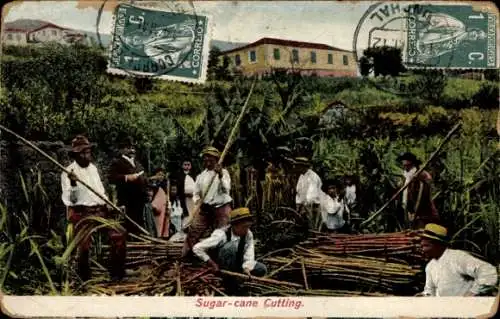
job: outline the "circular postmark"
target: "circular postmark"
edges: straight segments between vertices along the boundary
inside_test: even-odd
[[[387,76],[375,78],[365,76],[365,80],[377,88],[398,95],[418,95],[425,90],[425,78],[427,69],[446,68],[452,64],[454,50],[449,49],[456,41],[456,37],[451,36],[451,40],[446,41],[429,31],[429,26],[439,22],[448,22],[443,16],[432,11],[433,7],[429,5],[394,3],[396,2],[379,2],[369,7],[360,20],[356,28],[353,40],[353,49],[356,61],[360,61],[359,57],[364,56],[366,49],[373,49],[385,47],[400,49],[401,53],[403,66],[409,69],[418,69],[420,72],[413,72],[412,76],[408,76],[404,73],[397,77]]]
[[[175,2],[167,1],[161,2],[120,3],[114,8],[108,62],[108,69],[111,73],[126,74],[138,77],[175,77],[185,80],[199,80],[205,67],[208,44],[208,17],[198,15],[192,2]],[[97,13],[100,20],[102,9]]]

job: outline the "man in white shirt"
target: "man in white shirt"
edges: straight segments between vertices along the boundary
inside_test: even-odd
[[[424,254],[431,259],[426,267],[426,281],[424,291],[418,294],[420,296],[473,296],[488,295],[495,290],[498,280],[497,271],[494,266],[471,255],[467,252],[448,248],[449,241],[446,227],[431,223],[426,225],[421,238],[421,245]]]
[[[95,221],[87,219],[87,217],[94,216],[105,218],[112,218],[112,210],[108,208],[105,201],[100,198],[76,180],[78,179],[84,182],[97,192],[107,199],[107,196],[97,168],[91,161],[91,145],[86,137],[79,135],[74,138],[72,142],[72,150],[71,154],[74,160],[66,169],[71,174],[61,173],[62,200],[67,208],[68,218],[69,222],[75,225],[75,236],[82,231],[88,231],[99,224]],[[110,273],[113,279],[121,279],[125,273],[124,267],[126,255],[126,231],[122,228],[109,228],[109,238],[111,242]],[[80,242],[78,246],[78,272],[82,280],[86,281],[90,278],[89,253],[92,238],[90,234]]]
[[[179,195],[184,212],[185,215],[191,216],[194,210],[195,206],[193,198],[195,189],[195,180],[191,176],[192,164],[190,160],[184,160],[182,166],[182,171],[179,175],[178,184],[178,189]]]
[[[301,214],[306,214],[309,225],[309,229],[318,229],[321,222],[319,208],[322,183],[321,179],[310,167],[310,163],[308,159],[304,157],[299,157],[295,159],[295,165],[301,175],[299,177],[296,188],[296,203],[297,211]]]
[[[202,154],[205,170],[196,177],[193,199],[196,206],[203,199],[200,211],[195,217],[188,231],[184,244],[182,256],[185,258],[207,229],[212,226],[217,229],[228,225],[230,217],[232,199],[230,195],[231,183],[231,179],[228,171],[222,168],[218,163],[220,156],[220,152],[214,147],[209,146],[203,150]],[[213,184],[209,185],[213,178]]]
[[[251,276],[263,277],[266,273],[267,269],[265,265],[255,260],[254,243],[253,235],[249,228],[252,224],[252,216],[248,208],[239,208],[231,211],[231,219],[230,226],[226,226],[213,231],[210,237],[203,240],[198,243],[192,248],[195,255],[210,266],[213,270],[217,271],[221,268],[229,271],[246,273],[251,279]],[[232,294],[237,293],[237,283],[229,278],[224,278],[226,288],[229,289],[228,293]]]
[[[343,233],[349,233],[349,227],[345,219],[344,215],[349,213],[349,207],[345,204],[344,199],[339,196],[340,183],[336,181],[327,182],[326,193],[321,190],[320,197],[320,207],[322,219],[322,223],[319,229],[321,231],[323,230],[323,226],[326,226],[326,232]]]

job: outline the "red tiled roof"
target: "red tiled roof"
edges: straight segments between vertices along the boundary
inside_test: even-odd
[[[8,32],[22,32],[26,33],[27,31],[25,29],[15,28],[7,28],[3,31]]]
[[[47,27],[51,27],[56,28],[62,30],[67,30],[67,28],[61,27],[52,23],[40,20],[33,20],[26,19],[22,20],[17,20],[13,22],[8,22],[4,24],[4,31],[29,33],[41,30]]]
[[[222,52],[224,54],[230,53],[264,44],[270,44],[286,46],[294,47],[299,48],[305,48],[318,49],[339,51],[346,52],[351,52],[351,51],[338,48],[324,44],[315,43],[298,41],[286,40],[282,39],[272,38],[265,37],[260,39],[257,41],[246,45],[241,47],[236,48]]]
[[[25,32],[28,32],[35,29],[48,24],[49,22],[43,20],[29,19],[17,19],[17,20],[10,22],[6,22],[2,25],[6,30],[8,29],[12,29],[21,30]]]
[[[47,24],[33,30],[29,31],[30,32],[34,32],[44,29],[48,27],[56,28],[61,30],[65,30],[68,28],[64,28],[51,23],[47,23]]]

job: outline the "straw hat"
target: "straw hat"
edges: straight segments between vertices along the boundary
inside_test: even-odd
[[[219,158],[221,157],[220,153],[218,149],[212,146],[206,146],[208,147],[204,148],[201,155],[208,155],[213,156]]]
[[[85,136],[81,135],[77,135],[72,141],[71,152],[74,153],[79,153],[83,151],[92,147],[92,146],[89,141]]]
[[[428,223],[425,227],[422,234],[419,236],[422,238],[426,238],[438,241],[447,244],[449,243],[448,232],[446,228],[437,224],[432,223]]]
[[[308,166],[310,165],[310,162],[308,158],[304,157],[297,157],[296,159],[295,157],[294,163],[295,165],[299,165]]]
[[[252,220],[253,216],[248,208],[244,207],[243,207],[232,210],[230,214],[230,220],[231,224],[234,224],[238,222]]]

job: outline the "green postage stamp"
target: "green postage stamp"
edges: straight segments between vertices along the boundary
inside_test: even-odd
[[[108,72],[115,74],[156,77],[162,79],[194,83],[205,83],[209,52],[210,34],[209,17],[190,13],[170,12],[157,9],[145,8],[124,4],[119,4],[116,9],[114,15],[114,24],[112,30],[112,38],[108,64]]]
[[[407,27],[406,64],[410,67],[453,68],[497,68],[497,52],[496,15],[486,11],[478,11],[469,5],[422,5],[420,12],[427,12],[423,15],[415,10],[409,10],[407,17]]]

